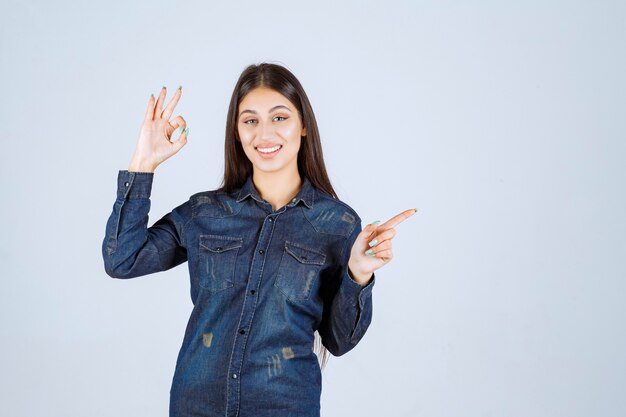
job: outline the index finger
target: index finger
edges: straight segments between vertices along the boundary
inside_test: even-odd
[[[383,230],[395,227],[400,223],[416,213],[417,209],[412,208],[404,211],[401,213],[393,217],[384,223],[378,226],[378,229],[383,229]]]
[[[182,94],[182,86],[183,85],[179,86],[174,95],[174,96],[163,111],[161,117],[167,120],[170,118]]]

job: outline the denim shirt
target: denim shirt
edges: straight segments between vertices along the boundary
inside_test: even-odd
[[[215,190],[197,193],[147,228],[151,189],[154,173],[119,170],[117,182],[117,197],[107,222],[102,252],[106,274],[116,278],[131,278],[166,270],[188,261],[192,310],[177,360],[170,393],[170,416],[256,416],[320,416],[321,374],[318,359],[313,350],[315,330],[319,332],[323,345],[336,357],[353,349],[366,332],[372,317],[372,292],[375,276],[365,285],[360,285],[349,275],[347,266],[352,246],[361,229],[361,219],[350,206],[315,188],[306,177],[297,196],[274,212],[270,203],[260,197],[250,176],[242,187],[230,193]]]

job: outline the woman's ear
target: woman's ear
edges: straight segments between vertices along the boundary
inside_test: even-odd
[[[303,127],[301,134],[301,136],[305,137],[306,135],[306,127]]]

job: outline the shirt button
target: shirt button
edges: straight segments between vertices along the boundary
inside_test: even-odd
[[[129,182],[125,182],[124,185],[126,187],[130,186],[129,185]]]
[[[242,335],[246,334],[245,333],[245,329],[240,329],[239,333]]]
[[[253,296],[255,294],[255,290],[250,290],[250,292]]]
[[[264,250],[259,250],[259,254],[263,255],[264,254]]]
[[[270,217],[268,220],[270,222],[274,221],[272,220],[274,219]]]
[[[235,380],[237,378],[237,374],[233,374],[232,376]]]
[[[295,202],[296,200],[296,198],[294,198],[293,197],[292,202]]]

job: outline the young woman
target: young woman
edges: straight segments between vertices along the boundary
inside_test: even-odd
[[[167,88],[163,87],[157,100],[151,95],[134,155],[128,168],[118,172],[117,197],[107,224],[102,250],[106,274],[116,278],[130,278],[170,269],[188,260],[193,308],[177,360],[170,395],[170,416],[320,416],[321,369],[314,347],[316,341],[323,368],[329,352],[338,357],[352,349],[364,335],[372,318],[372,290],[375,280],[374,271],[392,260],[392,244],[396,225],[416,212],[408,209],[381,225],[369,224],[363,230],[358,213],[337,198],[326,173],[315,115],[300,82],[283,66],[265,63],[246,67],[235,86],[228,111],[225,140],[225,173],[220,189],[197,193],[147,228],[151,189],[155,168],[187,144],[189,130],[181,115],[169,120],[182,94],[181,86],[163,110]],[[177,128],[183,130],[177,141],[169,140]]]

